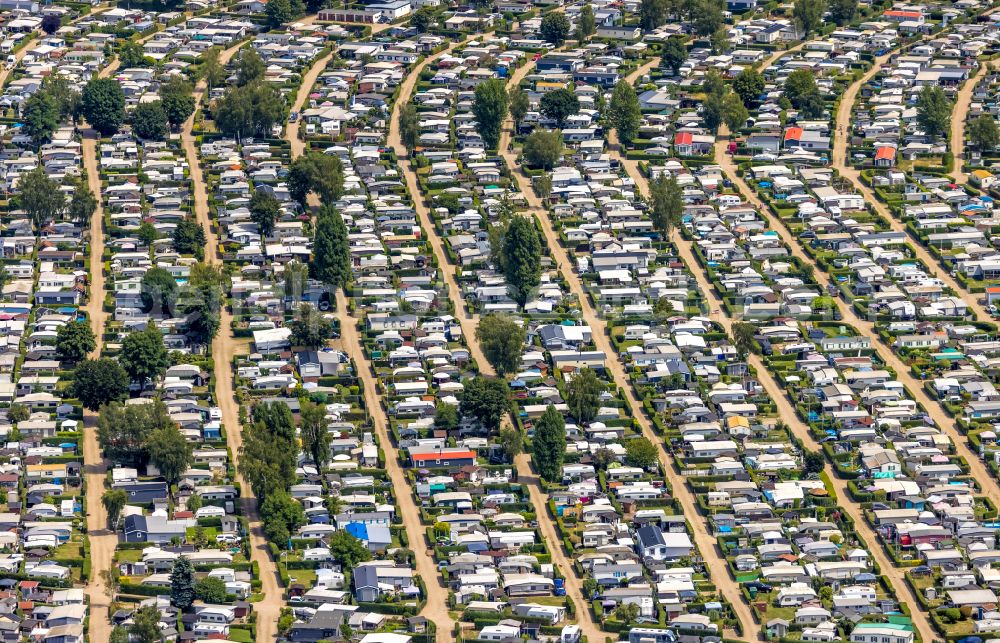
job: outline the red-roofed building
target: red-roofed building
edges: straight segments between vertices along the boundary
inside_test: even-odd
[[[874,163],[876,167],[892,167],[895,165],[896,153],[896,148],[892,146],[878,146],[875,151]]]
[[[674,150],[677,155],[682,156],[690,156],[701,155],[710,153],[715,141],[715,137],[708,135],[694,134],[690,132],[677,132],[674,138]]]
[[[444,448],[422,453],[410,453],[410,459],[413,466],[425,468],[447,468],[456,470],[469,465],[474,465],[476,461],[476,453],[470,450],[457,448]]]
[[[916,21],[922,23],[924,22],[924,14],[920,11],[887,10],[883,13],[883,17],[890,21],[899,22],[903,22]]]
[[[985,288],[987,304],[991,305],[995,304],[1000,301],[1000,286],[990,286]]]
[[[674,137],[674,143],[675,153],[682,156],[687,156],[691,155],[692,144],[693,140],[693,134],[689,132],[677,132]]]

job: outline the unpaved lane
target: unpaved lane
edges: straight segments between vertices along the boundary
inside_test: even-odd
[[[643,435],[657,446],[660,463],[685,516],[687,516],[694,542],[702,556],[712,581],[733,608],[744,629],[742,637],[732,631],[726,631],[726,638],[747,641],[759,639],[759,630],[752,613],[729,572],[728,564],[718,550],[715,537],[709,533],[697,507],[697,502],[674,466],[672,457],[665,448],[662,437],[657,434],[633,388],[623,365],[611,345],[607,323],[598,316],[577,274],[572,268],[574,261],[559,240],[549,213],[542,201],[534,191],[528,178],[520,168],[515,155],[508,145],[501,144],[500,150],[534,216],[540,220],[547,245],[568,283],[572,294],[580,301],[583,319],[591,328],[593,338],[598,350],[607,355],[606,365],[615,385],[624,393],[631,415],[639,425]],[[630,76],[633,80],[645,73],[658,61],[651,61],[633,72]],[[509,142],[511,122],[505,124],[504,140]]]
[[[449,262],[442,240],[436,231],[431,215],[419,187],[419,183],[399,133],[399,112],[409,101],[421,70],[430,63],[463,43],[455,43],[447,49],[425,59],[409,73],[397,95],[397,100],[393,108],[388,144],[395,150],[422,227],[426,232],[436,258],[456,305],[456,317],[460,324],[468,347],[481,372],[494,377],[495,372],[483,353],[475,335],[479,315],[471,315],[457,309],[465,304],[461,297],[462,292],[457,283],[455,266]],[[564,550],[548,512],[547,501],[537,478],[531,469],[527,455],[523,454],[514,460],[519,480],[526,486],[541,529],[554,563],[560,570],[565,582],[567,594],[575,603],[577,623],[589,641],[603,641],[608,634],[602,631],[594,620],[583,592],[582,584]],[[471,39],[487,39],[488,33]]]
[[[300,114],[319,75],[323,72],[333,56],[332,52],[314,62],[306,72],[290,110]],[[301,135],[301,130],[304,126],[301,117],[294,123],[287,123],[285,129],[285,139],[290,145],[291,155],[293,160],[305,152],[305,142]]]
[[[348,302],[342,289],[338,289],[336,295],[338,320],[340,324],[342,347],[353,361],[362,384],[363,394],[367,410],[374,424],[385,458],[386,470],[393,488],[407,535],[410,548],[414,551],[416,572],[423,580],[428,594],[426,605],[420,614],[436,624],[436,641],[443,643],[454,640],[453,634],[455,623],[448,611],[448,592],[431,556],[419,509],[416,505],[411,487],[399,462],[398,451],[391,440],[388,429],[388,421],[370,364],[363,352],[361,338],[357,329],[358,319],[350,316]]]
[[[91,641],[109,641],[112,629],[109,617],[110,600],[103,572],[111,568],[118,539],[118,533],[108,527],[108,516],[101,499],[110,462],[103,458],[96,434],[97,413],[85,410],[83,453],[86,487],[86,507],[88,536],[90,548],[91,574],[88,580],[88,592],[90,603],[88,636]],[[96,132],[88,129],[83,135],[81,151],[89,188],[96,198],[97,207],[92,217],[89,232],[89,267],[90,273],[89,296],[85,309],[98,345],[91,354],[92,358],[100,357],[103,345],[103,331],[107,317],[103,307],[106,292],[102,258],[104,252],[103,219],[104,213],[100,174],[97,161]]]
[[[992,63],[987,63],[984,65],[975,67],[970,75],[956,96],[951,119],[949,147],[953,158],[954,166],[953,176],[956,184],[963,185],[968,184],[968,176],[964,169],[966,150],[965,133],[969,111],[974,91],[978,83],[977,79],[979,70],[984,66],[988,76]]]
[[[861,174],[848,161],[848,153],[853,107],[859,92],[890,60],[899,51],[898,49],[877,58],[873,67],[858,80],[851,84],[841,97],[836,115],[834,144],[831,156],[832,161],[831,166],[842,176],[848,179],[871,207],[881,216],[886,219],[893,231],[906,233],[910,238],[910,244],[915,254],[926,266],[929,274],[940,279],[966,302],[972,312],[981,320],[989,320],[990,316],[976,294],[971,293],[959,284],[919,240],[911,235],[906,227],[861,179]],[[956,156],[956,164],[960,164]],[[728,164],[732,166],[732,158]]]
[[[231,333],[231,312],[225,307],[221,310],[220,329],[212,344],[212,351],[215,374],[215,402],[220,407],[227,443],[241,489],[240,505],[243,515],[247,517],[250,527],[249,537],[252,560],[258,564],[262,586],[263,600],[252,604],[256,617],[256,641],[277,641],[277,624],[281,609],[284,605],[277,566],[272,558],[261,526],[257,503],[251,488],[239,472],[239,451],[242,444],[242,427],[239,420],[239,409],[233,386],[233,359],[237,352],[238,346]],[[218,253],[218,238],[211,221],[207,190],[192,132],[195,115],[193,114],[183,126],[181,136],[182,144],[189,167],[195,214],[206,234],[205,262],[217,265],[221,263]],[[245,43],[240,42],[220,53],[220,63],[225,65]],[[195,88],[196,112],[206,92],[206,83],[201,80]]]
[[[909,368],[896,354],[893,347],[884,342],[876,331],[874,323],[859,316],[852,307],[838,297],[833,300],[844,321],[852,326],[860,333],[870,339],[880,358],[895,372],[897,377],[930,417],[934,425],[948,435],[955,447],[957,454],[965,458],[969,465],[971,474],[980,487],[981,491],[995,503],[1000,502],[1000,488],[983,461],[969,446],[968,439],[956,429],[954,420],[947,415],[938,403],[925,392],[921,381],[915,378]],[[716,161],[744,199],[758,210],[767,220],[771,228],[777,232],[793,255],[808,265],[815,266],[814,277],[821,288],[825,289],[833,283],[828,275],[804,252],[796,239],[738,174],[731,158],[725,154],[725,141],[721,136],[714,153]],[[911,240],[911,246],[916,244]]]

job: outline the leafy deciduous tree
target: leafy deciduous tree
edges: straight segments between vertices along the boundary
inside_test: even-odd
[[[476,118],[479,131],[482,136],[487,148],[495,148],[499,141],[503,122],[507,116],[509,107],[505,83],[501,79],[491,78],[477,85],[474,94],[473,112]]]
[[[491,314],[482,317],[476,330],[476,338],[479,342],[486,357],[494,367],[500,376],[514,371],[520,362],[525,340],[525,330],[516,320],[509,316],[497,314]]]
[[[533,462],[543,480],[554,482],[561,480],[562,469],[566,448],[566,435],[564,419],[554,406],[550,405],[535,424],[532,444]]]

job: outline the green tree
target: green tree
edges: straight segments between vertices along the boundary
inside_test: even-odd
[[[592,369],[585,367],[575,374],[565,387],[565,399],[569,412],[578,422],[586,424],[594,420],[600,407],[600,398],[605,389],[604,383],[600,380]]]
[[[615,129],[622,144],[628,145],[635,139],[638,134],[642,119],[641,106],[634,87],[625,80],[620,80],[616,85],[611,98],[608,114],[609,122]]]
[[[563,151],[563,136],[561,130],[544,130],[536,127],[525,140],[523,152],[525,159],[529,165],[536,168],[540,167],[544,170],[551,170],[561,158]]]
[[[219,604],[227,602],[228,593],[224,581],[216,577],[206,576],[196,582],[194,586],[194,594],[196,599],[209,604]]]
[[[116,360],[109,358],[100,358],[93,360],[84,360],[79,362],[74,370],[73,379],[70,390],[71,394],[78,399],[84,407],[90,410],[97,410],[108,403],[127,399],[129,393],[130,377]]]
[[[563,464],[566,450],[566,433],[565,424],[562,415],[551,404],[535,423],[532,446],[533,462],[541,477],[548,482],[556,482],[561,480]]]
[[[70,220],[79,223],[88,223],[96,211],[97,207],[97,201],[86,180],[82,177],[78,177],[73,183],[73,193],[70,199],[67,210],[67,214]]]
[[[838,26],[843,26],[852,22],[858,14],[858,0],[827,0],[827,7],[831,18]]]
[[[407,149],[411,151],[416,148],[419,141],[420,131],[420,126],[418,113],[416,107],[413,103],[409,103],[401,109],[400,120],[400,135],[403,143]]]
[[[631,466],[647,469],[654,466],[658,461],[658,452],[656,447],[651,441],[644,437],[636,437],[626,441],[625,445],[626,458],[626,462]]]
[[[67,77],[54,75],[50,75],[43,80],[42,91],[54,98],[59,107],[59,116],[60,120],[71,118],[75,120],[79,113],[80,109],[81,94],[76,84],[72,84]]]
[[[540,112],[546,117],[555,120],[558,128],[562,128],[567,118],[578,113],[580,109],[579,99],[573,91],[565,88],[560,88],[543,95],[540,101]]]
[[[281,204],[271,191],[263,189],[255,189],[249,203],[250,218],[257,226],[262,237],[266,238],[270,236],[281,213]]]
[[[178,483],[184,473],[192,465],[192,446],[180,432],[176,426],[161,427],[151,432],[147,441],[147,449],[149,453],[150,462],[158,469],[168,484],[173,485]]]
[[[596,21],[593,9],[589,2],[584,5],[579,14],[577,26],[577,41],[582,42],[591,36],[596,32]]]
[[[126,336],[122,342],[122,346],[119,361],[130,377],[144,387],[146,383],[161,376],[164,371],[169,364],[168,356],[162,335],[155,323],[149,322],[143,331],[134,331]]]
[[[121,85],[116,79],[95,77],[86,84],[82,92],[80,109],[83,115],[93,128],[106,137],[115,133],[125,121],[125,97]]]
[[[249,84],[230,87],[221,98],[215,101],[213,113],[217,127],[225,134],[241,138],[245,136],[268,136],[272,126],[282,120],[285,107],[284,99],[276,87],[263,81],[257,81]]]
[[[142,45],[135,41],[128,40],[122,44],[119,50],[119,58],[122,68],[149,67],[154,65],[152,59],[146,56]]]
[[[803,458],[803,466],[806,474],[817,474],[823,471],[825,467],[825,459],[822,453],[818,451],[805,451]]]
[[[681,67],[688,57],[688,49],[682,37],[669,37],[664,45],[661,56],[661,66],[665,68],[669,68],[674,76],[678,74]]]
[[[101,501],[103,506],[108,515],[108,520],[109,526],[113,529],[117,529],[118,523],[125,505],[128,499],[127,493],[122,489],[108,489],[102,494]]]
[[[345,568],[350,569],[360,563],[369,561],[372,557],[370,552],[361,541],[350,534],[345,530],[338,530],[333,533],[329,540],[329,548],[334,560],[340,560]]]
[[[664,0],[641,0],[639,8],[639,18],[641,28],[645,31],[651,31],[664,24],[667,18],[667,2]]]
[[[208,345],[216,335],[221,323],[221,309],[225,300],[226,278],[220,266],[200,262],[191,266],[187,283],[178,301],[178,309],[185,318],[184,330],[193,343],[201,345]]]
[[[169,125],[175,128],[180,127],[194,112],[196,106],[191,83],[184,77],[180,75],[173,75],[160,86],[159,94]]]
[[[146,247],[151,247],[157,239],[159,235],[154,225],[148,221],[142,221],[137,232],[137,237],[141,244]]]
[[[507,461],[513,463],[515,458],[523,451],[523,437],[520,431],[513,427],[501,429],[498,439],[498,443],[502,450]]]
[[[151,312],[158,316],[170,317],[176,301],[178,286],[176,281],[172,274],[164,268],[155,266],[146,271],[143,275],[140,286],[143,311],[149,313]]]
[[[975,145],[981,152],[988,152],[993,150],[1000,142],[1000,131],[994,118],[991,114],[985,113],[980,115],[971,121],[968,126],[968,137],[971,143]]]
[[[326,205],[320,208],[317,220],[313,251],[313,258],[310,264],[310,274],[315,278],[330,286],[343,287],[350,281],[352,273],[348,234],[342,218],[333,206]]]
[[[564,13],[552,11],[545,15],[542,19],[540,26],[540,34],[544,40],[558,47],[564,43],[570,32],[570,24],[569,20]]]
[[[490,314],[481,318],[475,332],[476,338],[479,342],[486,358],[494,367],[500,376],[514,372],[519,364],[523,351],[526,334],[523,326],[510,316],[497,314]]]
[[[39,165],[32,170],[21,175],[18,180],[17,185],[21,207],[32,221],[36,229],[40,229],[46,223],[56,219],[63,210],[66,203],[65,195],[59,188],[59,184],[47,176],[43,166]]]
[[[96,349],[96,338],[89,324],[85,321],[71,321],[59,327],[56,338],[56,352],[60,359],[65,362],[76,363],[83,359],[89,354]]]
[[[294,531],[306,523],[306,519],[303,507],[299,502],[291,498],[285,490],[276,490],[266,495],[260,507],[260,511],[265,537],[271,542],[283,546],[289,539]]]
[[[410,25],[420,33],[426,33],[435,22],[435,16],[433,8],[428,6],[422,6],[411,16]]]
[[[241,87],[249,85],[263,79],[265,74],[266,68],[264,61],[253,47],[244,47],[237,58],[236,65],[236,85]]]
[[[58,127],[60,122],[60,108],[54,97],[45,91],[37,91],[24,102],[22,109],[22,118],[23,122],[22,133],[31,137],[33,145],[36,149],[52,140],[52,135]]]
[[[147,446],[150,435],[158,429],[177,426],[170,417],[165,404],[158,399],[140,404],[126,404],[116,401],[111,402],[101,407],[97,425],[97,437],[104,454],[107,458],[124,466],[144,467],[149,459]]]
[[[742,100],[744,105],[748,106],[756,102],[765,89],[765,81],[762,75],[758,72],[750,67],[746,67],[737,75],[733,82],[733,89]]]
[[[174,230],[172,238],[174,251],[184,254],[193,254],[199,258],[203,257],[204,249],[206,242],[205,234],[203,228],[193,219],[185,219],[178,222]]]
[[[917,122],[924,133],[931,137],[937,137],[945,133],[949,128],[952,106],[941,87],[935,84],[929,84],[924,86],[918,95],[916,107],[917,111]]]
[[[507,116],[509,107],[505,83],[502,79],[492,78],[476,85],[474,95],[473,112],[477,121],[479,131],[487,147],[491,149],[496,148],[499,141],[503,122]]]
[[[674,227],[680,223],[684,208],[683,191],[674,176],[661,173],[650,183],[651,217],[654,227],[665,236],[669,237]]]
[[[304,451],[309,454],[319,470],[330,460],[330,453],[331,435],[328,429],[326,418],[326,410],[324,406],[305,401],[300,408],[300,435]]]
[[[128,628],[117,625],[113,627],[109,640],[109,643],[130,643],[130,637]]]
[[[702,83],[702,89],[708,98],[716,97],[720,99],[725,95],[727,88],[725,81],[719,72],[713,69],[708,72],[704,77]]]
[[[508,94],[509,111],[512,118],[514,120],[515,126],[519,126],[524,117],[530,109],[530,101],[527,92],[519,85],[511,88]]]
[[[256,497],[263,498],[274,492],[286,492],[297,479],[296,470],[298,445],[292,413],[286,404],[279,402],[273,403],[259,403],[253,407],[253,421],[244,433],[244,442],[241,449],[240,469]]]
[[[199,70],[200,77],[205,80],[208,88],[218,87],[225,80],[226,74],[219,57],[220,53],[219,48],[213,47],[205,52],[203,62]]]
[[[714,133],[718,130],[723,121],[723,99],[719,96],[714,94],[710,94],[703,105],[702,114],[703,122],[705,127]]]
[[[800,111],[805,118],[812,118],[821,116],[825,106],[815,81],[813,72],[801,68],[790,73],[786,79],[783,91],[783,95],[796,110]]]
[[[533,220],[524,216],[513,216],[504,235],[503,264],[506,281],[515,301],[523,307],[534,290],[540,283],[542,245]]]
[[[323,347],[332,334],[332,327],[330,322],[324,318],[323,314],[308,303],[303,303],[299,307],[297,316],[288,324],[292,331],[290,339],[293,345],[313,349]]]
[[[174,606],[183,611],[191,607],[195,599],[194,580],[194,568],[189,559],[183,555],[175,560],[170,573],[171,591],[170,590],[171,602]]]
[[[436,428],[450,429],[458,427],[460,420],[458,409],[455,405],[443,402],[438,402],[435,407],[434,424]]]
[[[506,382],[499,378],[489,378],[482,376],[478,376],[465,381],[460,402],[460,411],[463,416],[473,418],[490,432],[497,430],[500,426],[503,415],[509,411],[510,405],[508,388]]]
[[[159,643],[163,640],[159,624],[161,615],[159,609],[153,605],[148,605],[137,610],[133,616],[133,621],[128,630],[132,643]]]
[[[341,159],[336,155],[317,152],[308,152],[293,161],[289,169],[288,186],[290,195],[304,207],[307,205],[307,196],[311,192],[316,194],[323,205],[331,204],[340,199],[344,191],[344,168]]]
[[[273,28],[277,28],[295,19],[296,15],[293,12],[291,0],[268,0],[265,10],[265,15],[269,25]]]
[[[697,0],[693,18],[693,25],[696,34],[700,36],[709,36],[715,34],[721,30],[725,22],[724,12],[725,8],[725,0]]]
[[[793,17],[797,26],[807,36],[819,28],[822,24],[822,18],[825,8],[825,0],[795,0],[793,8]]]
[[[748,111],[739,95],[734,92],[731,92],[724,97],[722,104],[722,114],[723,120],[731,133],[735,133],[745,127],[749,115]]]
[[[747,354],[755,351],[755,338],[757,331],[756,326],[748,322],[736,322],[732,327],[734,344],[739,351],[743,354]]]

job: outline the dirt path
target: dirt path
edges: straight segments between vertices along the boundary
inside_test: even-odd
[[[509,147],[512,123],[508,119],[502,134],[500,150],[530,208],[530,213],[539,219],[549,249],[581,306],[583,320],[590,326],[597,349],[607,355],[606,365],[615,385],[624,393],[632,417],[637,421],[644,436],[657,446],[660,463],[684,514],[688,519],[694,542],[702,556],[712,581],[730,604],[745,631],[741,637],[733,631],[726,631],[726,638],[736,640],[758,640],[760,636],[752,611],[744,600],[729,571],[728,564],[718,550],[715,537],[709,533],[704,520],[700,516],[695,498],[673,465],[673,460],[653,426],[634,390],[622,363],[617,357],[609,338],[607,323],[599,317],[577,274],[571,267],[576,264],[566,248],[560,243],[548,211],[518,164],[516,155]],[[625,81],[632,82],[657,64],[655,59],[633,71]],[[518,82],[531,71],[529,67],[520,69],[512,77],[511,82]]]
[[[949,436],[958,454],[966,459],[972,476],[980,487],[981,491],[995,503],[1000,501],[1000,487],[981,458],[970,448],[967,438],[955,428],[955,421],[946,414],[939,404],[926,393],[921,382],[913,376],[908,366],[897,355],[893,347],[882,341],[875,329],[874,323],[859,316],[852,306],[837,297],[834,301],[845,323],[852,325],[861,334],[870,339],[879,356],[909,391],[911,395],[931,418],[933,424]],[[767,219],[772,229],[778,233],[793,255],[808,265],[815,265],[814,277],[821,288],[826,289],[832,282],[830,278],[802,249],[798,242],[770,210],[738,174],[731,158],[725,154],[725,140],[721,136],[715,150],[715,159],[741,195]]]
[[[465,304],[460,297],[462,292],[458,285],[455,266],[449,262],[443,242],[434,225],[431,213],[425,202],[405,147],[402,143],[399,131],[399,110],[409,102],[421,70],[428,64],[464,43],[455,43],[447,49],[425,59],[410,72],[399,91],[393,109],[388,144],[395,150],[420,222],[431,244],[438,264],[456,304],[456,317],[460,324],[468,347],[481,372],[494,377],[495,373],[474,335],[480,316],[457,310]],[[576,621],[589,641],[602,642],[609,634],[602,631],[595,621],[584,596],[581,579],[577,576],[548,513],[547,500],[536,475],[532,472],[528,455],[522,454],[514,460],[519,482],[525,485],[553,561],[564,578],[567,594],[576,607]],[[490,34],[483,34],[472,39],[486,39]]]
[[[358,319],[350,316],[348,303],[344,291],[340,288],[337,292],[337,316],[340,323],[342,347],[353,361],[362,384],[363,394],[367,410],[373,421],[380,445],[385,455],[386,471],[393,486],[410,547],[414,551],[416,572],[423,579],[427,592],[427,601],[421,615],[436,624],[436,641],[443,643],[454,640],[454,621],[448,611],[448,590],[444,587],[442,578],[431,555],[419,509],[414,500],[412,490],[398,459],[398,451],[391,440],[388,429],[389,424],[375,381],[375,376],[362,348],[362,341],[357,329]]]
[[[967,79],[956,96],[951,117],[949,148],[953,158],[954,166],[953,176],[956,184],[963,185],[968,184],[968,176],[964,169],[966,144],[965,137],[968,115],[974,90],[978,84],[977,79],[978,73],[984,66],[988,74],[992,63],[987,63],[973,69],[968,80]]]
[[[978,319],[989,320],[990,316],[976,294],[971,293],[959,284],[946,270],[942,269],[941,264],[919,240],[911,235],[906,227],[877,196],[874,191],[861,181],[860,173],[847,161],[850,135],[850,126],[854,103],[861,88],[877,74],[899,50],[894,50],[877,58],[873,67],[858,80],[851,84],[841,97],[836,115],[834,143],[831,156],[832,160],[831,166],[843,177],[849,180],[864,199],[876,212],[886,220],[893,231],[906,233],[910,238],[910,244],[914,253],[925,265],[929,274],[942,280],[944,284],[964,300]]]
[[[353,361],[362,384],[363,398],[376,430],[380,445],[386,457],[386,469],[395,492],[409,544],[415,555],[416,572],[424,581],[427,592],[427,600],[421,615],[436,624],[436,640],[442,643],[452,640],[455,622],[448,610],[448,593],[428,546],[419,509],[416,504],[408,481],[398,459],[398,451],[389,437],[388,422],[375,381],[372,367],[362,348],[362,342],[357,327],[358,320],[350,315],[346,296],[341,288],[337,293],[337,316],[342,332],[337,346],[345,351]],[[292,111],[300,110],[318,76],[325,68],[332,56],[328,55],[314,63],[305,76],[299,90]],[[300,127],[286,127],[285,138],[290,144],[292,160],[304,153],[306,146]],[[307,203],[314,209],[320,206],[319,198],[310,192]]]
[[[300,114],[319,75],[323,72],[333,56],[332,52],[314,62],[304,75],[302,81],[290,110]],[[305,152],[305,142],[301,135],[301,130],[304,126],[301,117],[294,124],[288,123],[285,128],[285,139],[290,144],[291,155],[293,160]]]
[[[111,568],[119,538],[118,532],[109,528],[107,512],[102,503],[107,471],[111,464],[102,454],[96,435],[97,412],[84,410],[83,462],[86,485],[85,500],[91,569],[87,589],[90,600],[88,623],[88,636],[91,641],[109,641],[113,629],[110,620],[110,599],[103,573]],[[96,200],[97,206],[91,220],[88,234],[90,279],[88,300],[85,309],[97,342],[91,358],[99,358],[103,348],[103,332],[108,316],[103,307],[106,293],[103,259],[104,248],[102,184],[97,153],[98,134],[90,128],[82,131],[81,152],[89,188]],[[117,58],[99,73],[100,78],[108,77],[117,66]],[[19,52],[19,57],[24,55],[26,47]]]
[[[110,462],[103,458],[96,434],[97,413],[85,410],[83,453],[86,487],[86,507],[88,536],[90,547],[91,574],[88,580],[89,610],[89,641],[109,641],[112,629],[109,618],[110,599],[102,572],[111,568],[119,534],[108,527],[108,516],[101,499]],[[104,251],[102,186],[97,159],[97,138],[94,130],[87,130],[82,139],[82,155],[89,188],[96,198],[97,206],[91,220],[88,239],[90,275],[89,296],[85,310],[98,344],[90,357],[99,358],[103,347],[103,332],[107,316],[103,308],[105,297],[105,281],[102,256]]]
[[[234,389],[233,359],[240,347],[231,334],[232,313],[225,307],[221,310],[220,329],[212,344],[212,351],[215,374],[215,402],[220,408],[228,447],[236,470],[236,480],[241,486],[240,504],[242,513],[249,520],[251,559],[258,564],[264,599],[252,605],[256,616],[256,641],[277,641],[277,624],[284,602],[277,566],[271,557],[267,541],[264,537],[256,500],[249,485],[239,472],[239,451],[242,444],[242,428]],[[192,133],[195,115],[193,113],[181,130],[181,141],[189,167],[195,214],[206,234],[205,262],[217,265],[221,263],[218,251],[219,241],[212,225],[206,185]],[[220,64],[225,65],[245,43],[240,42],[220,53]],[[207,90],[205,81],[200,81],[195,90],[196,112]]]
[[[452,43],[448,48],[425,58],[408,73],[397,93],[397,98],[391,113],[387,145],[393,148],[397,156],[399,167],[403,173],[408,191],[421,226],[426,232],[437,263],[437,268],[443,275],[449,291],[448,295],[455,303],[455,316],[459,322],[472,356],[481,369],[488,367],[488,362],[476,342],[474,332],[478,325],[479,317],[464,310],[464,299],[457,280],[456,267],[450,263],[442,241],[436,230],[431,212],[421,191],[417,177],[406,149],[401,140],[399,122],[400,112],[403,106],[408,103],[421,71],[429,64],[463,44],[471,40],[488,38],[489,34],[475,35],[464,41]]]
[[[199,109],[204,107],[202,102],[207,91],[207,84],[205,80],[200,80],[194,89],[194,94],[196,109],[184,124],[181,131],[181,142],[189,168],[196,218],[206,233],[206,244],[205,253],[206,261],[213,262],[218,262],[218,236],[212,232],[213,228],[210,213],[207,190],[193,133],[193,126]],[[220,53],[219,58],[220,65],[225,66],[231,59],[244,45],[246,41],[240,41]]]
[[[880,541],[868,525],[858,504],[851,501],[851,497],[845,481],[835,476],[829,464],[825,463],[827,474],[838,496],[838,504],[851,518],[857,531],[885,575],[889,578],[896,591],[898,599],[912,606],[920,605],[910,587],[905,581],[902,569],[894,566],[881,545]],[[776,403],[779,417],[809,449],[819,451],[820,446],[811,435],[808,427],[797,414],[793,404],[781,386],[772,376],[759,356],[749,354],[748,362],[769,397]],[[686,242],[676,230],[672,235],[672,241],[678,249],[681,258],[695,277],[700,292],[704,294],[710,305],[710,318],[724,328],[729,336],[733,338],[732,325],[734,320],[727,315],[722,300],[709,281],[705,272],[695,258],[691,242]],[[926,612],[914,608],[913,613],[915,627],[925,643],[935,640],[936,634],[928,619]],[[642,192],[649,194],[648,181],[640,171],[637,163],[621,159],[632,179]],[[790,49],[778,52],[770,57],[762,69],[802,47],[803,43]],[[716,161],[721,150],[724,157],[725,147],[721,142],[716,149]]]

